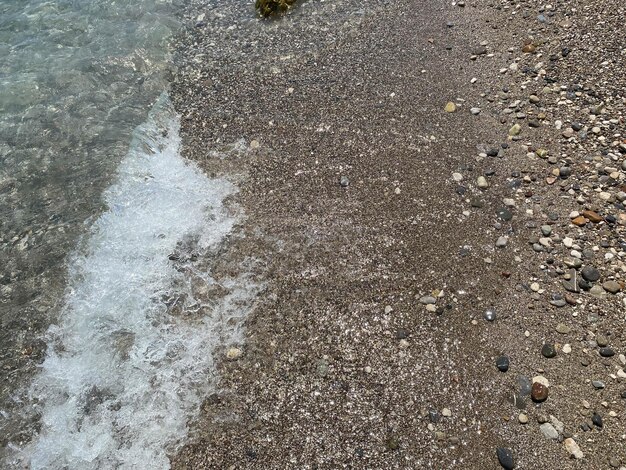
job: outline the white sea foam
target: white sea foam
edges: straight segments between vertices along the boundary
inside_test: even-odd
[[[164,94],[152,111],[147,122],[135,131],[129,153],[120,166],[116,180],[104,195],[108,208],[94,223],[89,237],[70,260],[70,283],[59,321],[49,331],[48,355],[31,388],[32,399],[41,407],[41,433],[22,452],[22,460],[35,469],[169,468],[168,454],[186,437],[188,420],[197,412],[200,402],[213,385],[212,352],[220,342],[237,340],[242,319],[249,307],[256,288],[240,279],[225,287],[227,294],[210,305],[196,295],[198,282],[208,287],[215,282],[208,271],[168,258],[174,251],[209,256],[230,232],[236,219],[225,210],[222,201],[236,189],[225,179],[209,179],[194,165],[183,160],[179,154],[178,118]],[[177,304],[182,312],[174,316],[166,305]]]

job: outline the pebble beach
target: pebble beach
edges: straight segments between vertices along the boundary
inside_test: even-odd
[[[246,216],[232,235],[216,272],[225,275],[251,268],[263,286],[240,343],[223,345],[218,351],[219,386],[202,404],[200,416],[191,423],[190,442],[171,457],[172,468],[461,468],[465,469],[532,468],[626,468],[626,206],[626,64],[625,5],[617,0],[563,2],[466,0],[456,2],[403,0],[398,2],[302,2],[277,19],[256,19],[252,5],[196,1],[187,6],[185,31],[178,37],[172,99],[182,118],[183,154],[210,175],[235,179],[240,189],[230,204]]]

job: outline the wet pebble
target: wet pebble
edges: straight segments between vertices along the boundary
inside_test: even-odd
[[[552,344],[547,343],[542,346],[541,352],[544,357],[549,358],[554,358],[556,355],[556,350],[553,344]]]
[[[494,321],[496,318],[496,313],[494,309],[487,309],[484,313],[483,317],[484,317],[485,320],[490,321]]]
[[[500,464],[504,469],[509,470],[514,469],[514,464],[513,455],[511,450],[507,448],[497,448],[497,457]]]
[[[598,281],[600,277],[600,273],[595,267],[587,265],[589,266],[586,266],[581,270],[581,274],[583,278],[587,281],[592,282]]]
[[[507,356],[503,355],[504,356],[499,356],[496,360],[496,365],[498,369],[502,372],[507,372],[509,368],[510,362],[509,358]]]
[[[595,413],[594,414],[592,417],[592,423],[599,428],[602,428],[603,426],[603,422],[602,418],[599,414]]]
[[[531,398],[536,402],[541,402],[545,401],[548,397],[549,393],[549,388],[539,382],[532,383],[531,394]]]
[[[608,347],[603,347],[599,349],[599,354],[603,357],[611,357],[615,355],[615,351],[612,348]]]

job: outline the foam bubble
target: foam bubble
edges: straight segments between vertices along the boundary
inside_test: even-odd
[[[180,158],[179,118],[164,94],[152,111],[147,122],[135,130],[128,155],[121,164],[116,181],[103,195],[109,209],[94,222],[92,231],[69,261],[70,282],[59,321],[50,328],[48,355],[32,385],[31,396],[41,409],[41,433],[21,453],[32,469],[45,468],[169,468],[167,453],[175,449],[187,433],[187,424],[214,383],[213,351],[220,342],[237,340],[241,324],[256,288],[243,279],[233,279],[224,287],[226,294],[210,302],[197,294],[199,283],[207,290],[216,282],[206,270],[185,259],[206,256],[220,244],[231,230],[237,218],[224,210],[224,199],[237,189],[225,179],[208,179],[196,166]]]

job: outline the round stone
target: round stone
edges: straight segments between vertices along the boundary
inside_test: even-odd
[[[554,346],[554,345],[547,343],[542,346],[541,352],[544,357],[549,358],[554,358],[556,355],[556,350]]]
[[[502,372],[507,372],[509,368],[510,362],[509,358],[507,356],[503,355],[504,356],[499,356],[496,360],[496,365],[498,369]]]
[[[600,277],[600,273],[595,267],[591,266],[585,266],[581,271],[582,278],[583,277],[586,281],[593,282],[597,281]]]
[[[485,320],[490,321],[490,322],[495,320],[496,318],[496,314],[495,310],[490,308],[485,311],[483,316]]]
[[[612,348],[608,347],[603,347],[599,349],[599,354],[603,357],[611,357],[615,355],[615,351]]]
[[[518,417],[519,422],[522,424],[527,424],[529,420],[528,416],[526,414],[522,413],[520,413]]]
[[[541,402],[545,401],[548,397],[549,391],[548,387],[539,382],[534,382],[531,389],[531,397],[533,401],[537,402]]]

